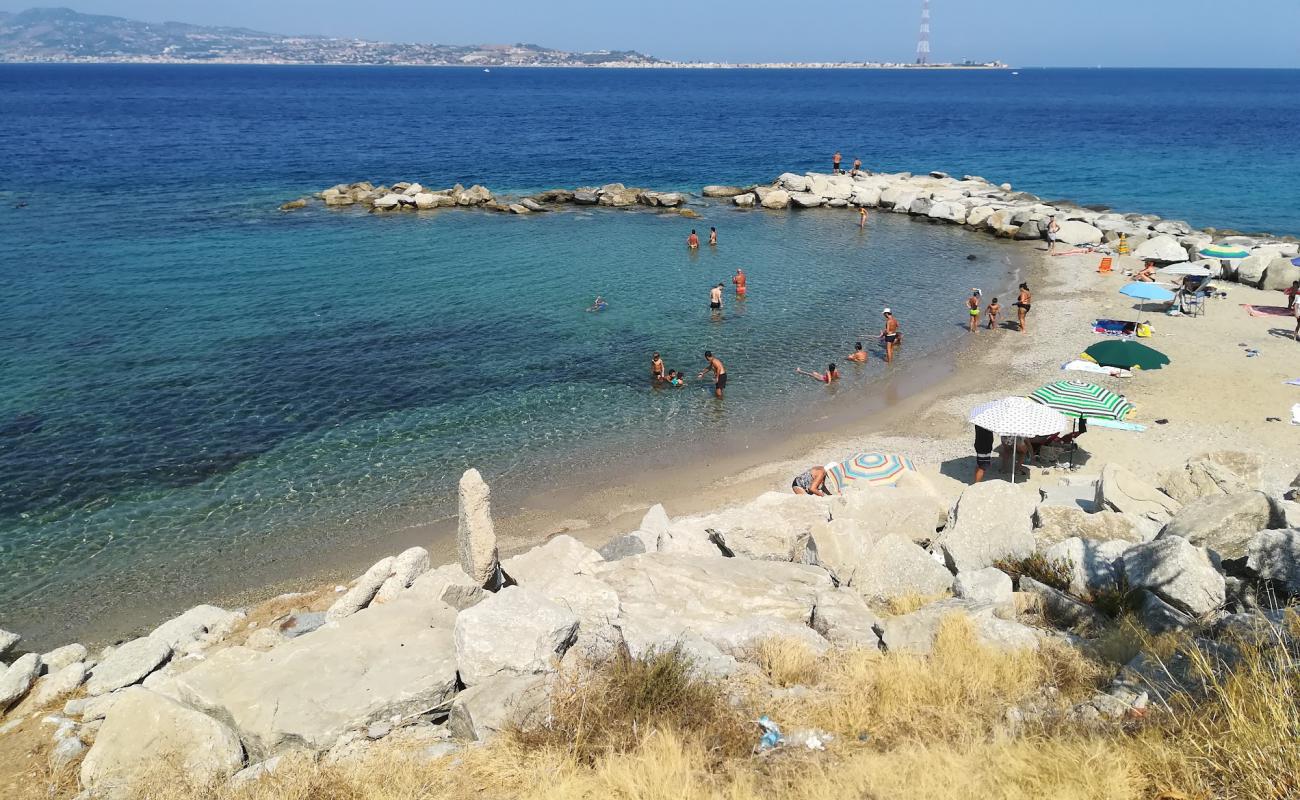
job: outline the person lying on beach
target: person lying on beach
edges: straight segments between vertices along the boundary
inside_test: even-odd
[[[697,379],[702,379],[707,373],[712,372],[715,374],[715,395],[718,399],[722,399],[727,382],[727,373],[722,361],[710,351],[705,351],[704,357],[709,366],[698,374]]]
[[[737,297],[744,297],[747,292],[747,279],[742,269],[738,268],[731,282],[734,284]]]
[[[1000,306],[998,298],[994,297],[986,309],[987,327],[990,330],[994,329],[997,323],[1000,312]]]
[[[820,466],[815,466],[800,474],[792,482],[792,492],[797,495],[830,496],[832,492],[825,486],[828,474],[825,468]]]
[[[716,227],[711,227],[710,231],[709,244],[711,246],[717,246],[718,242],[718,236],[717,232]]]
[[[588,312],[599,312],[608,308],[608,304],[601,295],[597,295],[592,306],[585,310]]]
[[[1156,278],[1156,268],[1153,262],[1147,261],[1141,270],[1133,276],[1133,281],[1144,282],[1155,282]]]
[[[864,349],[863,342],[855,342],[855,351],[846,358],[849,360],[858,363],[866,363],[868,360],[868,354]]]
[[[723,297],[723,284],[719,283],[710,290],[710,309],[714,311],[719,311],[722,309]]]
[[[688,249],[698,249],[700,245],[699,238],[695,230],[693,228],[687,239]]]
[[[980,310],[980,291],[973,288],[971,297],[967,299],[968,313],[968,328],[969,332],[977,332],[979,326]]]
[[[825,373],[811,372],[805,371],[800,368],[794,368],[797,374],[805,375],[819,382],[830,384],[832,381],[840,379],[840,375],[834,363],[831,363]]]
[[[885,326],[882,330],[880,336],[886,347],[886,362],[891,364],[895,347],[901,344],[901,334],[899,330],[899,323],[892,313],[892,309],[886,308],[882,313],[885,318]]]
[[[652,355],[651,370],[651,375],[652,381],[658,383],[665,381],[665,365],[661,358],[660,353],[656,352]]]

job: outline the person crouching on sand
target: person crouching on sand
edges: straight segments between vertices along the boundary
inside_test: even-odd
[[[855,351],[846,358],[849,360],[858,363],[866,363],[868,360],[868,355],[865,350],[862,342],[855,342]]]
[[[819,382],[829,384],[834,381],[839,379],[840,375],[835,364],[830,363],[825,373],[811,372],[804,371],[800,368],[794,369],[797,374],[805,375]]]
[[[792,492],[797,495],[830,496],[832,492],[825,486],[828,475],[827,470],[821,466],[815,466],[797,476],[792,483]]]

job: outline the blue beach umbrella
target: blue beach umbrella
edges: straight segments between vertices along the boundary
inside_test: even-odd
[[[1292,259],[1291,263],[1296,266],[1300,266],[1300,257],[1297,258],[1293,259]]]
[[[1248,258],[1250,253],[1242,248],[1225,245],[1211,245],[1198,250],[1199,254],[1204,258],[1222,260],[1236,260]]]
[[[1167,302],[1174,300],[1175,295],[1167,289],[1156,284],[1143,282],[1132,282],[1123,287],[1119,293],[1143,301],[1143,312],[1147,311],[1145,307],[1147,301]]]

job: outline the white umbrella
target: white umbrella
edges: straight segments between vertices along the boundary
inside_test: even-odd
[[[1158,270],[1161,273],[1166,275],[1185,276],[1208,277],[1212,276],[1214,272],[1210,267],[1205,266],[1205,262],[1183,262],[1170,265]]]
[[[1012,450],[1012,483],[1015,479],[1015,458],[1019,438],[1025,438],[1064,433],[1070,426],[1069,420],[1062,413],[1024,397],[1010,397],[981,405],[972,410],[969,419],[975,425],[989,430],[998,435],[1013,437]]]

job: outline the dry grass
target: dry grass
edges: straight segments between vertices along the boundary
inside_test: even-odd
[[[807,686],[817,683],[822,673],[823,661],[820,655],[806,644],[796,640],[776,638],[763,641],[749,653],[747,659],[757,665],[768,680],[774,685],[781,687],[789,687],[799,685]]]
[[[913,592],[887,599],[883,605],[883,613],[888,616],[899,616],[912,613],[934,603],[952,597],[948,591],[935,594],[924,594]]]
[[[954,797],[1074,800],[1300,798],[1300,750],[1293,742],[1300,723],[1300,663],[1278,640],[1241,643],[1231,672],[1197,652],[1191,657],[1209,692],[1169,701],[1175,713],[1098,729],[1029,725],[1014,737],[1003,722],[1008,706],[1062,709],[1091,692],[1104,672],[1071,649],[1048,644],[1034,652],[1001,652],[982,647],[959,617],[944,622],[931,657],[835,651],[812,662],[789,642],[767,642],[753,653],[770,685],[786,682],[814,683],[816,692],[774,700],[735,700],[721,685],[694,677],[688,660],[675,650],[641,659],[620,658],[570,678],[554,703],[554,720],[547,728],[513,734],[431,763],[382,742],[366,762],[329,767],[305,759],[239,791],[222,787],[191,787],[162,771],[131,796],[140,800],[505,800],[510,797],[549,800],[824,800],[847,797],[868,800],[936,800]],[[787,732],[815,726],[836,734],[827,753],[785,749],[762,757],[751,754],[759,730],[751,723],[756,708],[771,715]],[[70,798],[76,787],[33,781],[31,797]]]
[[[1002,559],[994,562],[993,566],[1001,570],[1016,579],[1023,576],[1029,577],[1043,584],[1068,593],[1073,574],[1072,563],[1067,559],[1050,560],[1042,552],[1035,552],[1031,556],[1021,559]]]

